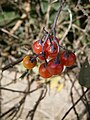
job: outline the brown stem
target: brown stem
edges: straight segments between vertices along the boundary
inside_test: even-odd
[[[79,99],[74,103],[66,113],[61,120],[64,120],[69,113],[78,103],[88,91],[89,89],[90,91],[90,88],[87,88],[87,89]]]
[[[55,30],[56,24],[61,11],[62,11],[62,8],[65,2],[65,0],[62,0],[62,1],[59,8],[57,13],[52,27],[52,31]]]

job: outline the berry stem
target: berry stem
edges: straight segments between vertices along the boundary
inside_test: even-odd
[[[44,26],[43,29],[45,35],[48,34],[48,30],[47,32]]]
[[[59,64],[60,62],[60,56],[58,52],[56,59],[55,60],[55,64]]]
[[[62,11],[62,8],[65,2],[65,0],[62,0],[62,1],[58,10],[56,16],[52,27],[52,31],[55,30],[56,24],[61,11]]]
[[[62,0],[61,4],[60,5],[55,18],[54,21],[51,31],[52,32],[54,36],[54,40],[58,47],[58,54],[60,51],[59,43],[56,41],[56,31],[55,30],[57,21],[60,14],[62,10],[62,8],[65,2],[65,0]]]
[[[32,63],[35,61],[36,61],[36,59],[39,55],[38,53],[35,57],[31,58],[30,59]]]
[[[49,34],[47,34],[45,39],[42,45],[42,54],[44,54],[45,62],[47,65],[47,61],[45,57],[45,56],[44,52],[45,54],[44,47],[44,46],[46,42],[49,37]]]
[[[47,34],[44,41],[42,45],[42,51],[44,51],[44,46],[46,42],[49,37],[49,34]]]

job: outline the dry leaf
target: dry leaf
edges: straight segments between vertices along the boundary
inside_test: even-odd
[[[57,88],[56,91],[56,92],[60,92],[62,89],[64,85],[62,84],[64,83],[60,83]]]
[[[52,89],[56,87],[57,87],[58,83],[59,80],[60,82],[61,77],[59,76],[55,76],[57,77],[52,77],[54,78],[50,79],[50,88]]]

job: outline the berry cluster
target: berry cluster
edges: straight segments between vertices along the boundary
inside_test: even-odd
[[[39,72],[40,76],[42,76],[44,78],[48,78],[52,76],[52,75],[56,75],[60,74],[63,70],[64,65],[65,66],[68,67],[72,66],[75,62],[76,58],[75,54],[71,51],[65,49],[61,52],[60,50],[61,46],[60,47],[59,42],[58,38],[57,38],[53,36],[48,36],[47,39],[43,40],[43,39],[38,40],[33,43],[33,50],[36,55],[35,57],[31,56],[26,56],[23,60],[23,65],[28,69],[32,69],[37,63],[37,56],[42,62],[43,60],[46,61],[42,63],[39,68]]]

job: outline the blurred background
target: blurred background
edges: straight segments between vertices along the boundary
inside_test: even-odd
[[[22,63],[22,59],[24,55],[30,54],[34,55],[32,48],[32,45],[35,40],[39,40],[43,34],[43,28],[45,27],[46,30],[49,31],[51,30],[55,17],[59,7],[61,4],[61,0],[4,0],[0,0],[0,119],[3,120],[90,120],[90,89],[89,91],[90,83],[90,0],[66,0],[59,17],[57,22],[56,29],[56,35],[59,40],[60,45],[67,47],[66,48],[75,52],[77,58],[74,67],[66,68],[64,72],[60,75],[52,77],[46,81],[45,79],[40,77],[38,70],[38,68],[41,63],[38,59],[38,65],[30,71],[28,71],[23,67]],[[43,98],[44,99],[40,100],[40,95],[44,94]],[[73,106],[68,114],[67,112],[72,105]],[[75,106],[74,103],[78,100]],[[66,115],[65,119],[62,117]]]

